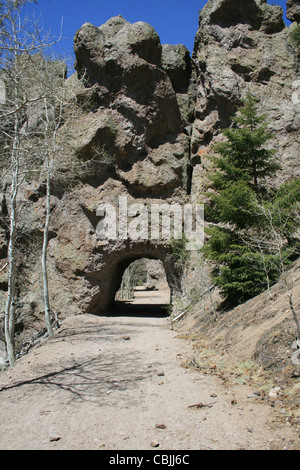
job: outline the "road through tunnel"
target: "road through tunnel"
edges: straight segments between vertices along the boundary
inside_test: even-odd
[[[170,308],[171,293],[162,261],[148,258],[141,258],[129,264],[123,273],[121,283],[119,288],[115,295],[115,301],[114,306],[117,314],[122,315],[162,317],[169,316]]]
[[[174,282],[179,277],[174,264],[168,255],[168,248],[155,246],[146,248],[142,245],[134,244],[128,249],[111,252],[102,258],[102,269],[97,273],[93,273],[93,278],[90,278],[90,283],[98,287],[97,292],[89,308],[90,312],[102,316],[125,315],[141,315],[168,316],[170,311],[169,307],[171,303],[175,284],[180,286],[180,281]]]

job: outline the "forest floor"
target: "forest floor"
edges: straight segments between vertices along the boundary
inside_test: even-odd
[[[31,450],[155,450],[247,450],[300,449],[299,429],[282,418],[282,410],[266,397],[263,401],[256,390],[244,384],[225,383],[216,376],[200,372],[188,366],[192,351],[192,342],[182,338],[172,327],[169,317],[160,315],[155,310],[155,303],[164,303],[167,293],[153,292],[139,292],[140,299],[132,303],[144,302],[133,315],[126,314],[107,317],[88,315],[70,317],[64,320],[52,339],[43,341],[18,360],[14,367],[0,374],[0,450]],[[152,305],[152,314],[147,313],[147,305]]]

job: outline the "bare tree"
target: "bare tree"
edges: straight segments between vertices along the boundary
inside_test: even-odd
[[[14,348],[14,338],[16,295],[16,238],[18,217],[21,209],[18,199],[19,191],[26,177],[36,165],[36,153],[32,151],[32,142],[29,137],[29,121],[28,104],[45,99],[45,90],[32,88],[33,75],[30,66],[34,61],[34,55],[41,51],[45,45],[38,27],[34,21],[29,19],[21,20],[21,11],[26,1],[22,0],[15,1],[9,0],[1,4],[1,17],[2,27],[1,31],[0,68],[1,77],[6,85],[6,99],[0,113],[0,121],[2,152],[1,161],[8,160],[9,164],[5,167],[4,173],[6,180],[10,179],[10,187],[9,200],[7,205],[10,219],[8,250],[8,292],[4,318],[6,347],[10,365],[13,365],[15,359]]]
[[[256,212],[262,222],[262,226],[246,230],[248,231],[240,235],[243,242],[255,252],[259,253],[263,266],[266,278],[268,293],[272,299],[270,275],[270,271],[277,270],[277,277],[282,282],[284,290],[287,296],[290,310],[295,323],[298,337],[300,335],[300,323],[295,308],[293,300],[293,279],[291,269],[290,271],[288,261],[291,254],[299,255],[299,250],[296,245],[289,251],[287,232],[289,232],[291,236],[298,237],[299,225],[299,216],[297,207],[290,207],[288,214],[276,205],[276,210],[262,201],[256,205]],[[274,261],[272,263],[268,262],[268,258]]]
[[[282,217],[280,213],[278,214],[278,208],[277,211],[277,218],[279,214],[279,217],[282,223],[278,226],[274,221],[274,217],[271,210],[269,209],[262,203],[257,207],[265,219],[269,234],[268,241],[268,250],[277,255],[278,261],[278,267],[280,278],[283,284],[289,303],[289,307],[295,322],[298,336],[300,336],[300,324],[295,309],[293,299],[293,279],[290,271],[287,267],[287,239],[285,233],[285,226],[287,222],[286,218]],[[297,226],[295,223],[295,229]]]
[[[54,123],[54,126],[52,138],[50,143],[48,139],[50,123],[48,105],[46,98],[44,101],[45,109],[45,126],[44,130],[45,140],[44,162],[46,174],[46,212],[44,229],[43,234],[43,241],[41,261],[42,266],[43,286],[45,317],[46,327],[50,338],[53,334],[53,331],[51,321],[51,312],[48,277],[47,262],[47,253],[49,237],[49,230],[51,214],[51,207],[50,203],[51,193],[51,171],[53,170],[56,151],[56,134],[60,124],[61,116],[61,111],[60,109],[58,121]]]
[[[66,89],[64,73],[65,66],[64,61],[56,64],[61,70],[57,69],[54,77],[53,71],[49,74],[45,73],[48,84],[53,87],[51,94],[43,99],[44,111],[41,121],[43,128],[43,139],[44,143],[43,150],[43,160],[45,176],[46,190],[46,211],[44,228],[43,233],[43,242],[41,259],[42,269],[45,317],[46,327],[50,338],[53,334],[51,315],[51,309],[49,288],[47,262],[47,254],[49,238],[49,231],[51,215],[51,178],[55,169],[55,160],[57,152],[57,133],[61,125],[63,118],[63,112],[66,105]],[[49,71],[48,66],[45,71]]]
[[[67,156],[70,152],[64,138],[58,138],[58,133],[66,117],[73,118],[73,112],[76,102],[76,88],[82,84],[84,77],[80,80],[75,81],[76,85],[71,81],[66,80],[66,73],[67,69],[65,61],[55,60],[48,61],[47,58],[39,55],[35,61],[38,66],[35,71],[35,87],[38,91],[38,96],[44,96],[43,100],[30,103],[31,113],[31,123],[39,137],[38,144],[38,152],[41,161],[40,184],[46,188],[45,203],[45,220],[43,228],[43,241],[41,257],[45,319],[47,331],[50,338],[53,334],[53,320],[57,325],[58,321],[56,314],[51,308],[51,299],[48,276],[47,259],[50,223],[52,214],[51,203],[52,187],[63,177],[65,185],[71,184],[78,179],[92,174],[104,165],[111,165],[112,157],[102,148],[92,149],[89,157],[82,160]],[[63,153],[65,157],[57,159],[57,156]],[[66,170],[68,173],[66,178]]]

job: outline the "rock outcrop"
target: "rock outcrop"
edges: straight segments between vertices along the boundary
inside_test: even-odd
[[[260,112],[267,115],[270,129],[275,135],[269,146],[276,149],[283,170],[275,177],[274,185],[288,178],[299,176],[299,163],[300,85],[297,58],[289,43],[289,31],[282,21],[283,10],[278,6],[272,6],[261,0],[250,0],[246,2],[239,0],[210,0],[200,13],[198,30],[193,53],[193,62],[197,65],[198,73],[197,89],[198,93],[191,142],[191,160],[195,163],[194,180],[194,191],[198,194],[197,187],[203,189],[205,169],[208,164],[205,155],[211,151],[211,145],[220,138],[220,131],[230,125],[230,121],[248,90],[256,95],[259,101]]]
[[[158,35],[150,25],[140,22],[132,24],[118,15],[99,28],[85,23],[75,36],[74,46],[78,76],[84,80],[86,93],[94,104],[94,114],[82,119],[83,139],[77,143],[80,152],[87,153],[92,146],[105,145],[114,156],[116,163],[116,171],[119,178],[133,190],[151,194],[188,186],[188,151],[189,139],[184,131],[187,124],[189,106],[181,99],[183,105],[179,105],[176,95],[187,95],[191,73],[191,62],[188,51],[182,46],[169,50],[162,48]]]
[[[289,20],[293,22],[300,22],[300,1],[298,0],[287,0],[287,8],[286,15]]]
[[[130,202],[179,202],[199,200],[205,186],[206,154],[210,152],[213,144],[221,138],[221,130],[228,125],[249,89],[259,98],[261,112],[267,113],[274,139],[269,144],[278,150],[282,170],[276,177],[274,184],[299,175],[299,101],[300,86],[297,59],[289,43],[288,28],[283,23],[281,7],[268,5],[265,0],[220,0],[209,0],[200,13],[192,58],[184,45],[161,45],[158,35],[150,25],[142,22],[131,24],[120,16],[113,18],[99,28],[85,23],[75,35],[74,46],[78,78],[83,80],[84,87],[78,94],[78,101],[85,104],[85,112],[79,119],[80,127],[75,139],[78,155],[86,155],[103,145],[113,156],[114,170],[105,181],[87,182],[69,196],[68,209],[73,208],[72,216],[82,230],[68,231],[70,224],[63,211],[57,218],[58,236],[52,240],[53,257],[58,270],[66,276],[78,310],[100,312],[112,301],[124,270],[132,260],[146,256],[162,260],[169,277],[172,269],[166,262],[168,246],[149,240],[145,241],[121,240],[101,246],[95,235],[97,205],[103,201],[114,202],[119,195],[127,195]]]
[[[213,144],[222,138],[222,129],[230,125],[232,117],[249,90],[257,96],[261,112],[267,114],[270,128],[275,135],[269,145],[276,149],[282,168],[272,183],[276,184],[299,175],[300,76],[298,58],[289,42],[289,30],[283,22],[281,7],[268,5],[265,0],[210,0],[200,13],[199,24],[192,57],[184,45],[162,45],[154,28],[143,22],[131,24],[120,16],[111,19],[99,28],[86,22],[77,32],[74,38],[75,66],[77,73],[68,80],[71,88],[76,90],[76,112],[67,117],[59,131],[57,138],[61,153],[57,162],[70,161],[70,174],[73,160],[86,161],[92,157],[106,168],[102,171],[80,176],[68,191],[56,184],[51,201],[53,210],[49,248],[49,273],[53,310],[63,315],[85,313],[101,313],[106,311],[120,285],[123,272],[132,261],[145,257],[162,261],[170,284],[175,269],[168,255],[170,248],[168,243],[147,239],[136,240],[130,238],[107,241],[99,240],[96,230],[99,219],[97,209],[101,202],[117,206],[119,196],[127,196],[128,204],[139,203],[148,206],[152,203],[200,201],[205,185],[205,174],[209,165],[207,155],[211,153]],[[20,319],[42,316],[42,302],[38,271],[39,261],[35,253],[31,253],[26,272],[27,284],[18,304]],[[24,193],[28,203],[22,214],[24,232],[40,239],[43,225],[45,206],[43,189],[28,187]],[[299,1],[288,2],[288,17],[293,21],[299,21]],[[2,268],[5,263],[6,241],[4,228],[0,224],[0,233]],[[0,271],[0,285],[3,303],[7,286],[5,268]],[[66,181],[70,175],[65,171]]]
[[[64,166],[69,161],[70,168],[53,188],[51,203],[53,211],[48,259],[52,309],[62,315],[77,314],[84,312],[105,313],[111,304],[120,285],[124,271],[132,261],[145,257],[161,261],[169,278],[174,275],[174,268],[167,258],[169,247],[168,242],[148,239],[118,238],[114,240],[98,240],[96,229],[101,217],[97,216],[97,206],[106,203],[118,210],[119,196],[127,197],[128,207],[136,202],[148,207],[153,203],[177,202],[187,200],[190,187],[191,175],[189,157],[189,135],[193,113],[190,103],[195,99],[190,84],[194,72],[189,52],[184,46],[162,46],[159,38],[152,26],[142,22],[132,24],[118,15],[99,28],[88,23],[84,24],[74,37],[75,65],[78,74],[69,79],[69,85],[76,94],[75,111],[66,116],[64,124],[58,132],[57,139],[60,154],[56,164]],[[35,274],[26,269],[23,275],[29,280],[19,302],[19,325],[34,315],[42,315],[43,307],[41,285],[39,275],[39,259],[31,252],[29,263]],[[23,213],[24,232],[33,234],[41,240],[45,208],[43,189],[33,190],[29,186],[26,190],[30,195],[27,206]],[[72,172],[71,168],[75,160],[83,163],[91,158],[100,165],[105,158],[110,161],[102,171],[86,175],[83,169],[68,190],[65,185]],[[5,290],[5,271],[1,271],[0,281]]]

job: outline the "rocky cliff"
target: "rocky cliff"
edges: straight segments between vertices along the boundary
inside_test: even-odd
[[[118,16],[99,27],[86,23],[75,33],[74,44],[76,74],[67,81],[76,93],[75,111],[67,117],[59,132],[60,154],[58,162],[80,160],[84,162],[92,157],[103,169],[92,174],[79,176],[71,186],[55,185],[51,201],[53,211],[49,249],[49,263],[53,310],[63,316],[88,312],[100,313],[106,310],[119,287],[122,274],[131,261],[145,257],[162,260],[169,282],[174,274],[174,267],[168,257],[169,243],[148,239],[119,239],[109,243],[96,237],[97,207],[104,202],[116,205],[119,196],[126,196],[129,203],[175,202],[200,201],[205,184],[205,173],[209,165],[207,157],[212,151],[212,145],[222,137],[221,130],[229,125],[230,121],[249,89],[259,98],[261,111],[266,112],[274,137],[269,146],[276,148],[282,168],[273,183],[277,184],[292,177],[299,177],[299,149],[300,89],[299,58],[289,41],[289,29],[283,23],[281,7],[268,5],[265,0],[210,0],[199,14],[199,26],[192,55],[184,45],[162,45],[156,32],[150,25],[140,22],[133,24]],[[30,317],[42,317],[41,289],[38,258],[31,252],[29,267],[24,268],[26,288],[19,300],[19,323]],[[38,238],[41,234],[45,208],[43,191],[29,185],[24,192],[27,197],[27,205],[23,212],[24,231]],[[288,14],[292,21],[299,21],[299,2],[288,1]],[[6,281],[3,269],[0,281],[2,305],[5,300]],[[3,248],[1,252],[3,266],[5,262],[5,233],[0,231]]]
[[[282,167],[273,183],[277,184],[291,177],[299,177],[299,152],[300,96],[299,63],[297,55],[290,43],[288,29],[282,19],[282,8],[269,5],[264,0],[238,1],[234,2],[227,0],[210,0],[200,13],[198,30],[192,57],[197,70],[197,96],[191,140],[191,160],[194,164],[194,193],[201,192],[205,180],[204,176],[208,163],[205,156],[211,152],[211,144],[220,139],[220,129],[230,126],[230,119],[235,113],[242,99],[249,90],[258,98],[260,111],[267,115],[270,130],[275,134],[269,146],[277,150],[277,157]],[[288,10],[291,19],[297,19],[296,2],[291,2],[293,10]]]
[[[94,104],[93,114],[89,113],[82,123],[82,140],[78,142],[81,152],[87,153],[92,146],[105,145],[115,158],[117,176],[131,191],[148,197],[152,194],[171,194],[176,187],[188,187],[188,157],[189,139],[184,131],[187,123],[189,105],[187,96],[191,71],[191,59],[185,47],[162,46],[158,35],[150,25],[140,22],[131,24],[121,17],[115,17],[99,28],[87,23],[75,34],[74,46],[78,76],[84,78],[85,87],[90,99]]]

